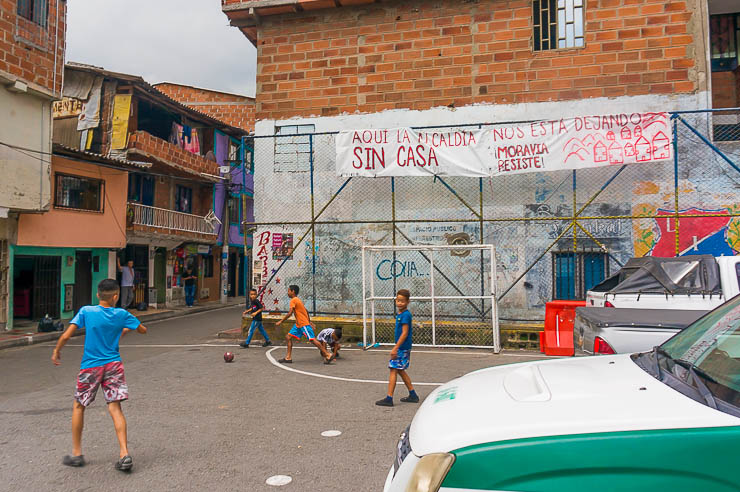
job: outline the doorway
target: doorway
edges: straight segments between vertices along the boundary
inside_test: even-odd
[[[157,248],[155,253],[154,266],[154,286],[157,291],[157,301],[158,307],[165,304],[166,300],[166,258],[167,250],[164,248]]]
[[[228,295],[230,297],[235,297],[237,289],[237,257],[236,253],[229,253],[228,278],[228,282],[229,286]]]
[[[13,296],[14,318],[42,319],[46,314],[53,318],[60,318],[61,290],[61,256],[34,256],[18,255],[14,257],[13,270],[13,281],[14,289]]]
[[[92,300],[92,253],[89,251],[77,251],[75,257],[75,282],[73,298],[73,306],[75,315],[81,307],[91,304]]]

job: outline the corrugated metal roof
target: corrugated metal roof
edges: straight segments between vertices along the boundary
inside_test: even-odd
[[[87,151],[84,151],[61,144],[57,143],[53,143],[52,151],[56,155],[79,158],[85,160],[95,163],[96,162],[117,166],[141,168],[144,169],[150,168],[152,164],[148,162],[138,161],[133,161],[125,159],[113,157],[107,157],[103,155]]]

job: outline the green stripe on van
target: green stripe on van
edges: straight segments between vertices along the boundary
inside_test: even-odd
[[[740,490],[740,426],[727,427],[635,431],[540,437],[475,445],[454,451],[456,460],[443,483],[443,487],[480,490],[500,490],[530,492],[585,491],[633,492],[638,490],[723,492]]]

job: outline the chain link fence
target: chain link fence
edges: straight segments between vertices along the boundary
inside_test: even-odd
[[[298,284],[307,307],[315,315],[362,316],[362,245],[494,244],[497,257],[496,287],[501,323],[543,321],[545,303],[553,299],[584,299],[586,291],[634,256],[669,256],[689,254],[733,255],[740,250],[740,110],[671,112],[675,159],[641,164],[483,178],[449,177],[343,178],[336,175],[335,133],[314,133],[312,126],[283,128],[278,136],[255,136],[255,224],[253,259],[259,261],[252,284],[262,289],[266,309],[285,310],[287,285]],[[414,286],[430,264],[416,251],[395,258],[407,266],[379,283],[378,290],[391,297],[398,288],[409,288],[414,296]],[[452,323],[474,322],[491,306],[449,301],[438,307]],[[481,283],[470,285],[453,265],[443,288],[450,296],[470,291],[480,296]],[[377,329],[383,338],[392,337],[394,304],[382,305],[390,321]],[[431,315],[424,303],[413,304],[414,317],[424,322]],[[455,330],[439,334],[441,343],[452,343],[467,335]],[[485,341],[482,334],[472,340],[478,345]]]

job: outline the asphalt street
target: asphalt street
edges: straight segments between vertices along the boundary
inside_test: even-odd
[[[101,391],[86,413],[83,450],[88,465],[78,470],[61,465],[62,456],[71,452],[70,419],[74,386],[84,339],[74,337],[62,353],[62,366],[54,367],[50,360],[52,344],[0,350],[0,490],[16,491],[35,490],[114,491],[205,490],[380,491],[391,463],[398,434],[409,424],[419,405],[398,403],[394,408],[376,407],[373,402],[384,395],[388,350],[342,350],[343,357],[331,366],[323,365],[317,350],[304,343],[294,353],[294,363],[286,369],[272,362],[284,355],[284,347],[265,349],[255,346],[245,350],[215,337],[217,331],[239,326],[240,306],[150,323],[148,335],[130,333],[122,340],[121,348],[131,399],[122,405],[128,421],[130,449],[135,469],[127,475],[112,468],[118,456],[117,442]],[[422,398],[434,389],[433,383],[441,383],[468,372],[493,365],[538,359],[540,355],[520,352],[496,355],[486,351],[417,349],[413,353],[409,373],[416,384]],[[283,487],[266,486],[265,480],[274,475],[289,475],[293,482]],[[222,354],[228,349],[236,353],[235,362],[225,365]],[[321,437],[325,430],[340,430],[338,437]],[[407,393],[401,385],[396,390],[396,400]]]

